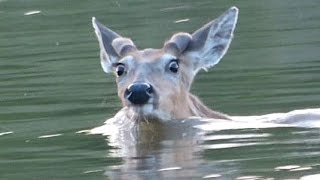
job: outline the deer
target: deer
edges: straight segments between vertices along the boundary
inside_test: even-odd
[[[227,51],[232,40],[238,17],[238,8],[232,6],[220,16],[206,24],[202,27],[191,34],[184,32],[179,32],[175,34],[167,41],[166,41],[161,49],[154,49],[150,48],[139,50],[130,38],[124,37],[113,31],[101,23],[94,17],[92,19],[92,24],[99,43],[100,52],[101,65],[105,73],[114,73],[116,77],[117,93],[122,103],[122,109],[114,116],[117,117],[121,116],[130,121],[139,122],[147,120],[168,121],[175,119],[186,119],[193,116],[217,119],[231,120],[230,116],[220,112],[212,110],[205,105],[199,98],[191,93],[190,90],[194,78],[201,69],[206,70],[218,64]]]

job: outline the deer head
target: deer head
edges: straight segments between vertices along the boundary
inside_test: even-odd
[[[93,17],[92,21],[95,32],[99,42],[100,48],[101,63],[103,70],[107,73],[113,72],[116,76],[116,80],[118,89],[118,94],[125,109],[134,113],[139,118],[154,118],[164,120],[186,118],[190,116],[212,117],[216,114],[218,118],[220,113],[214,113],[207,108],[194,96],[189,92],[193,79],[199,70],[209,68],[217,64],[227,51],[232,39],[238,16],[238,8],[232,7],[216,19],[203,26],[192,34],[181,32],[173,35],[164,45],[161,49],[147,49],[139,50],[132,41],[131,39],[123,37],[100,23]]]

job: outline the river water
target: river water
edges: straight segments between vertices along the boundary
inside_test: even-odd
[[[231,6],[237,6],[240,10],[239,19],[234,39],[228,53],[219,64],[208,72],[201,72],[196,78],[191,91],[198,96],[211,108],[233,115],[256,115],[319,107],[320,95],[320,6],[319,0],[265,0],[229,1],[207,0],[195,1],[163,0],[113,1],[55,0],[0,0],[0,175],[0,179],[190,179],[213,178],[217,179],[296,179],[320,173],[320,131],[316,128],[279,127],[265,128],[227,129],[213,131],[206,134],[193,134],[187,136],[182,132],[164,128],[153,141],[134,146],[115,146],[108,136],[85,134],[78,131],[99,126],[107,119],[112,117],[122,107],[117,96],[113,74],[105,75],[100,67],[98,45],[91,24],[91,17],[94,16],[107,26],[125,36],[132,37],[138,46],[144,48],[148,47],[159,48],[174,32],[183,31],[192,32],[219,15]]]

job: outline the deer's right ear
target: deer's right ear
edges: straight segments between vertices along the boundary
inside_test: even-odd
[[[112,43],[115,39],[120,38],[122,37],[99,22],[97,21],[95,17],[93,17],[92,20],[92,24],[95,30],[96,35],[99,42],[101,63],[103,70],[107,73],[112,71],[112,64],[117,63],[120,57],[119,55],[112,45]]]
[[[210,22],[192,34],[192,39],[184,53],[187,59],[189,59],[193,65],[193,68],[195,73],[202,69],[206,69],[211,67],[217,64],[221,59],[227,51],[232,39],[234,30],[236,25],[238,14],[238,10],[236,7],[232,7],[216,19]]]

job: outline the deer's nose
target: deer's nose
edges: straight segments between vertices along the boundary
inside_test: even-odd
[[[153,89],[151,85],[147,83],[143,83],[137,82],[130,85],[129,86],[126,90],[124,96],[125,94],[125,98],[126,98],[132,103],[136,105],[142,105],[147,103],[151,96],[153,92]]]

